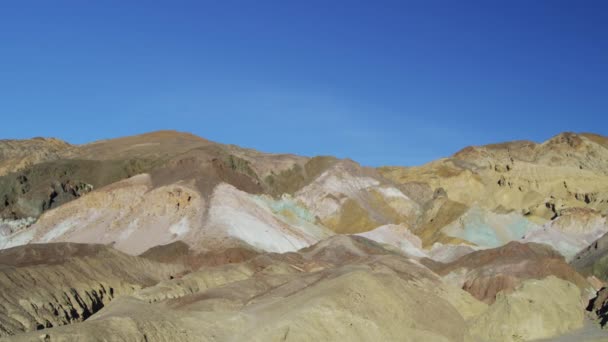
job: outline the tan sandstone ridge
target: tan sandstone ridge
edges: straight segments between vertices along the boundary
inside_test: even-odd
[[[551,276],[541,280],[527,280],[517,287],[514,292],[507,294],[503,292],[499,294],[494,304],[481,315],[475,318],[471,325],[471,330],[474,335],[483,337],[488,340],[499,341],[522,341],[546,338],[570,331],[582,328],[584,323],[584,313],[581,309],[581,303],[580,290],[573,284],[555,277]]]
[[[528,141],[523,141],[483,146],[467,147],[449,158],[441,159],[419,167],[386,167],[378,169],[384,176],[398,183],[421,182],[429,184],[432,189],[443,189],[450,200],[471,207],[480,207],[485,210],[498,213],[514,212],[540,224],[558,216],[567,208],[590,208],[606,215],[608,208],[608,149],[605,137],[588,134],[562,133],[540,144]],[[459,217],[461,209],[454,208],[447,212],[445,216]],[[424,233],[432,242],[438,241],[439,237]],[[437,226],[433,230],[442,229]]]
[[[472,252],[450,263],[445,264],[435,263],[426,263],[432,269],[443,277],[445,281],[469,292],[477,299],[490,304],[494,302],[500,293],[510,293],[524,281],[528,279],[542,279],[549,276],[554,276],[576,285],[584,295],[593,296],[595,292],[591,285],[565,261],[561,255],[546,245],[531,243],[512,242],[497,248]]]
[[[29,245],[0,251],[0,286],[1,290],[0,317],[0,336],[14,335],[21,332],[53,327],[85,320],[118,296],[132,293],[144,287],[153,285],[186,270],[182,265],[161,264],[142,258],[132,257],[102,245],[89,245],[62,243],[58,244]]]
[[[58,341],[97,341],[110,336],[115,340],[182,341],[308,341],[312,339],[322,341],[348,340],[353,341],[493,341],[499,335],[507,341],[549,337],[582,326],[583,306],[578,288],[574,284],[551,277],[542,280],[526,281],[511,294],[500,296],[491,307],[478,301],[463,290],[443,282],[441,278],[415,260],[388,250],[373,241],[358,236],[335,236],[300,251],[281,254],[270,253],[257,256],[246,262],[213,267],[204,267],[183,276],[163,280],[154,285],[119,296],[83,322],[13,336],[8,340],[21,341],[37,340]],[[163,254],[158,248],[154,254]]]
[[[36,138],[29,140],[0,140],[0,176],[16,171],[24,169],[34,164],[60,159],[64,154],[69,153],[73,146],[61,140],[52,138]]]

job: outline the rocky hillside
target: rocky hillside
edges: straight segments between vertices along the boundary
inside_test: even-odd
[[[436,211],[444,211],[442,216],[451,218],[453,223],[468,210],[476,210],[470,220],[479,224],[467,224],[467,230],[475,229],[493,220],[510,221],[509,230],[524,235],[536,228],[529,223],[543,226],[573,208],[586,208],[604,216],[608,213],[608,138],[590,134],[562,133],[540,144],[527,141],[522,141],[482,146],[467,147],[449,158],[441,159],[419,167],[384,167],[379,169],[381,174],[399,184],[422,183],[429,185],[433,190],[445,192],[448,200],[433,205],[440,207]],[[442,225],[436,225],[428,219],[418,227],[430,244],[445,239],[444,235],[462,238],[477,234],[461,228],[442,232]],[[495,239],[488,241],[479,241],[480,245],[496,243]],[[494,215],[512,215],[498,218]],[[505,235],[500,230],[497,235]]]
[[[94,340],[109,334],[128,340],[226,340],[237,337],[253,340],[300,340],[316,331],[318,340],[333,340],[342,335],[353,340],[410,340],[465,341],[492,340],[517,341],[552,337],[583,326],[584,307],[605,284],[608,199],[608,138],[590,134],[562,133],[542,143],[523,141],[465,148],[452,156],[417,167],[364,167],[352,160],[264,153],[241,147],[216,143],[187,133],[162,131],[74,146],[52,138],[0,142],[0,260],[0,285],[6,304],[0,304],[0,334],[28,340],[36,336],[53,340]],[[18,335],[36,329],[47,329],[44,334]],[[603,304],[590,305],[599,317]],[[40,279],[54,279],[51,283],[40,284]]]
[[[281,252],[302,248],[335,233],[363,232],[384,224],[397,223],[414,225],[420,213],[420,199],[409,198],[406,190],[385,179],[374,169],[362,167],[355,162],[327,157],[306,158],[290,155],[272,155],[228,145],[217,144],[188,134],[173,132],[156,132],[139,136],[97,142],[80,146],[72,146],[57,160],[40,162],[23,169],[15,169],[0,179],[4,201],[1,213],[5,221],[0,246],[7,247],[29,242],[61,241],[110,243],[126,253],[137,254],[151,247],[180,240],[199,250],[249,247],[259,250]],[[19,223],[24,220],[38,220],[32,227]]]
[[[116,297],[132,293],[144,287],[150,286],[173,277],[187,269],[181,265],[160,264],[146,259],[126,255],[103,245],[89,245],[65,243],[30,245],[13,248],[0,251],[0,280],[2,303],[0,307],[0,336],[7,336],[19,333],[64,325],[85,320],[101,309]]]
[[[343,339],[355,341],[456,341],[493,340],[499,335],[501,341],[517,341],[548,337],[582,327],[584,318],[584,309],[578,288],[570,283],[552,276],[539,280],[524,281],[510,293],[499,295],[494,304],[488,306],[457,287],[444,283],[441,278],[422,265],[398,253],[388,251],[376,243],[361,237],[335,236],[296,253],[260,255],[246,262],[202,269],[181,277],[166,280],[115,299],[85,322],[14,336],[13,341],[27,341],[40,338],[52,341],[98,341],[103,336],[124,340],[220,341],[237,340],[260,341],[299,341],[313,339],[323,341]],[[543,324],[531,325],[530,320]]]
[[[76,146],[50,139],[34,139],[30,141],[7,141],[2,145],[0,165],[6,172],[0,179],[0,248],[31,242],[99,242],[112,245],[128,254],[138,254],[156,245],[181,241],[202,252],[235,248],[277,252],[294,251],[337,233],[366,233],[386,225],[397,224],[420,238],[421,244],[408,252],[420,255],[440,255],[439,259],[446,260],[477,248],[496,248],[512,240],[547,243],[569,259],[592,242],[608,231],[605,218],[608,207],[608,139],[597,135],[564,133],[540,144],[525,141],[465,148],[453,156],[418,167],[399,167],[365,168],[353,161],[334,158],[268,154],[234,146],[215,143],[186,133],[162,131],[130,137],[107,140]]]

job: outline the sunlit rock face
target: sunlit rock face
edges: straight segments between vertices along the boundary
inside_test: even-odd
[[[504,341],[549,338],[579,328],[585,304],[608,279],[606,245],[608,198],[608,139],[597,135],[563,133],[541,144],[524,141],[466,148],[450,157],[416,167],[364,167],[352,160],[267,153],[213,142],[186,133],[163,131],[75,146],[58,140],[0,141],[0,250],[0,285],[7,304],[0,305],[0,334],[23,340],[87,341],[110,335],[125,340],[225,341],[232,340],[331,340],[478,341],[498,336]],[[600,315],[604,302],[600,294],[595,311]]]
[[[591,296],[594,292],[592,285],[564,260],[563,256],[546,245],[530,243],[511,242],[503,246],[492,249],[487,249],[473,252],[451,262],[443,264],[429,264],[430,268],[443,277],[445,281],[465,290],[481,301],[488,303],[493,303],[501,292],[510,292],[526,279],[542,279],[549,276],[555,276],[577,285],[583,294]]]
[[[150,286],[178,274],[184,270],[184,266],[158,263],[146,259],[130,256],[103,245],[59,243],[57,244],[42,244],[22,246],[0,251],[0,268],[2,292],[2,305],[0,311],[0,337],[31,331],[71,324],[86,320],[118,297],[132,293],[144,287]]]
[[[155,245],[183,241],[200,251],[243,247],[276,252],[294,251],[333,234],[363,234],[381,228],[369,237],[419,255],[445,262],[472,250],[497,247],[514,240],[547,243],[569,259],[606,231],[604,190],[607,186],[605,138],[593,135],[561,134],[541,144],[526,141],[465,148],[453,156],[418,167],[366,168],[352,161],[326,157],[308,158],[285,154],[267,154],[231,145],[218,144],[186,133],[162,131],[76,146],[56,140],[9,141],[3,143],[1,164],[7,171],[0,181],[7,198],[2,213],[9,220],[38,220],[24,229],[2,229],[1,248],[32,242],[63,241],[108,243],[127,253],[137,254]],[[389,234],[383,226],[398,225],[420,238],[421,246],[413,239],[400,233]],[[14,162],[36,148],[46,152],[28,162]],[[405,240],[412,242],[410,246],[402,245]]]
[[[608,150],[605,137],[595,135],[563,133],[541,144],[525,141],[483,146],[467,147],[449,158],[443,159],[418,167],[392,167],[380,168],[380,172],[386,177],[398,183],[419,182],[426,182],[434,189],[443,189],[451,200],[461,203],[469,207],[477,206],[496,213],[517,213],[538,224],[542,224],[561,215],[562,211],[572,208],[591,208],[604,215],[608,209],[608,181],[606,167],[608,163]]]
[[[545,224],[542,228],[529,233],[524,237],[524,241],[534,242],[548,244],[561,253],[568,260],[572,260],[575,256],[578,253],[608,232],[608,225],[606,221],[606,217],[591,209],[581,208],[573,208],[563,211],[558,218]]]
[[[501,214],[493,213],[475,206],[470,209],[455,221],[444,227],[442,231],[445,235],[456,237],[470,242],[478,246],[490,248],[498,247],[512,241],[521,239],[527,234],[536,230],[540,229],[540,227],[517,213]]]
[[[295,193],[295,197],[299,200],[315,214],[323,224],[338,233],[358,233],[371,230],[384,224],[395,223],[404,223],[412,226],[421,212],[420,205],[402,192],[399,188],[383,179],[373,170],[364,169],[352,162],[341,162],[324,172],[312,182]]]
[[[138,339],[192,341],[247,339],[255,341],[302,340],[313,336],[320,340],[335,340],[346,336],[351,340],[456,341],[471,341],[499,336],[507,341],[520,341],[553,336],[582,327],[584,309],[579,288],[574,284],[552,276],[540,279],[527,279],[508,293],[499,293],[493,305],[484,304],[458,287],[444,282],[442,278],[416,260],[363,237],[335,235],[297,252],[259,254],[244,262],[219,265],[184,272],[185,265],[152,261],[148,259],[181,249],[169,245],[164,252],[157,248],[139,257],[129,256],[99,245],[53,245],[57,250],[68,251],[63,257],[47,258],[25,246],[7,250],[6,257],[17,261],[9,266],[12,272],[32,272],[31,268],[44,265],[40,272],[56,273],[89,281],[81,284],[82,289],[60,298],[65,302],[43,304],[37,312],[25,301],[14,300],[16,310],[31,311],[32,325],[20,326],[8,316],[0,316],[0,326],[27,332],[36,329],[39,320],[50,326],[44,330],[22,334],[6,329],[14,341],[26,341],[39,337],[61,341],[94,341],[104,335],[133,341]],[[113,272],[112,276],[83,274],[70,273],[74,265],[100,267],[100,261]],[[63,282],[50,282],[36,294],[42,296],[62,290]],[[70,308],[73,315],[53,317],[52,308]],[[114,279],[123,279],[123,288],[113,283]],[[56,255],[45,246],[46,255]],[[12,293],[16,299],[24,291]],[[78,304],[72,311],[69,303]],[[93,299],[79,301],[82,296]]]
[[[526,280],[510,294],[499,293],[495,303],[483,314],[475,318],[471,324],[471,331],[473,335],[488,340],[513,341],[522,341],[553,337],[566,332],[582,328],[584,323],[584,309],[581,303],[580,290],[573,284],[555,277],[551,276],[541,280]]]

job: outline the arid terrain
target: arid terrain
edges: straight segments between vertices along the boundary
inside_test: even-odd
[[[365,167],[352,160],[325,156],[307,157],[288,154],[272,154],[213,142],[187,133],[162,131],[77,145],[52,138],[0,141],[0,340],[15,341],[525,341],[540,340],[608,341],[608,291],[604,287],[608,279],[608,137],[592,134],[561,133],[544,142],[518,141],[464,148],[453,155],[421,166]]]

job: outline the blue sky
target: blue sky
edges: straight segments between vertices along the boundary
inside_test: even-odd
[[[354,0],[308,1],[140,1],[25,0],[0,2],[0,138],[55,136],[76,144],[161,129],[188,131],[215,141],[250,147],[269,152],[289,152],[307,155],[333,155],[352,158],[366,165],[416,165],[454,153],[464,146],[520,139],[542,141],[562,131],[591,132],[608,135],[608,1],[360,1]]]

